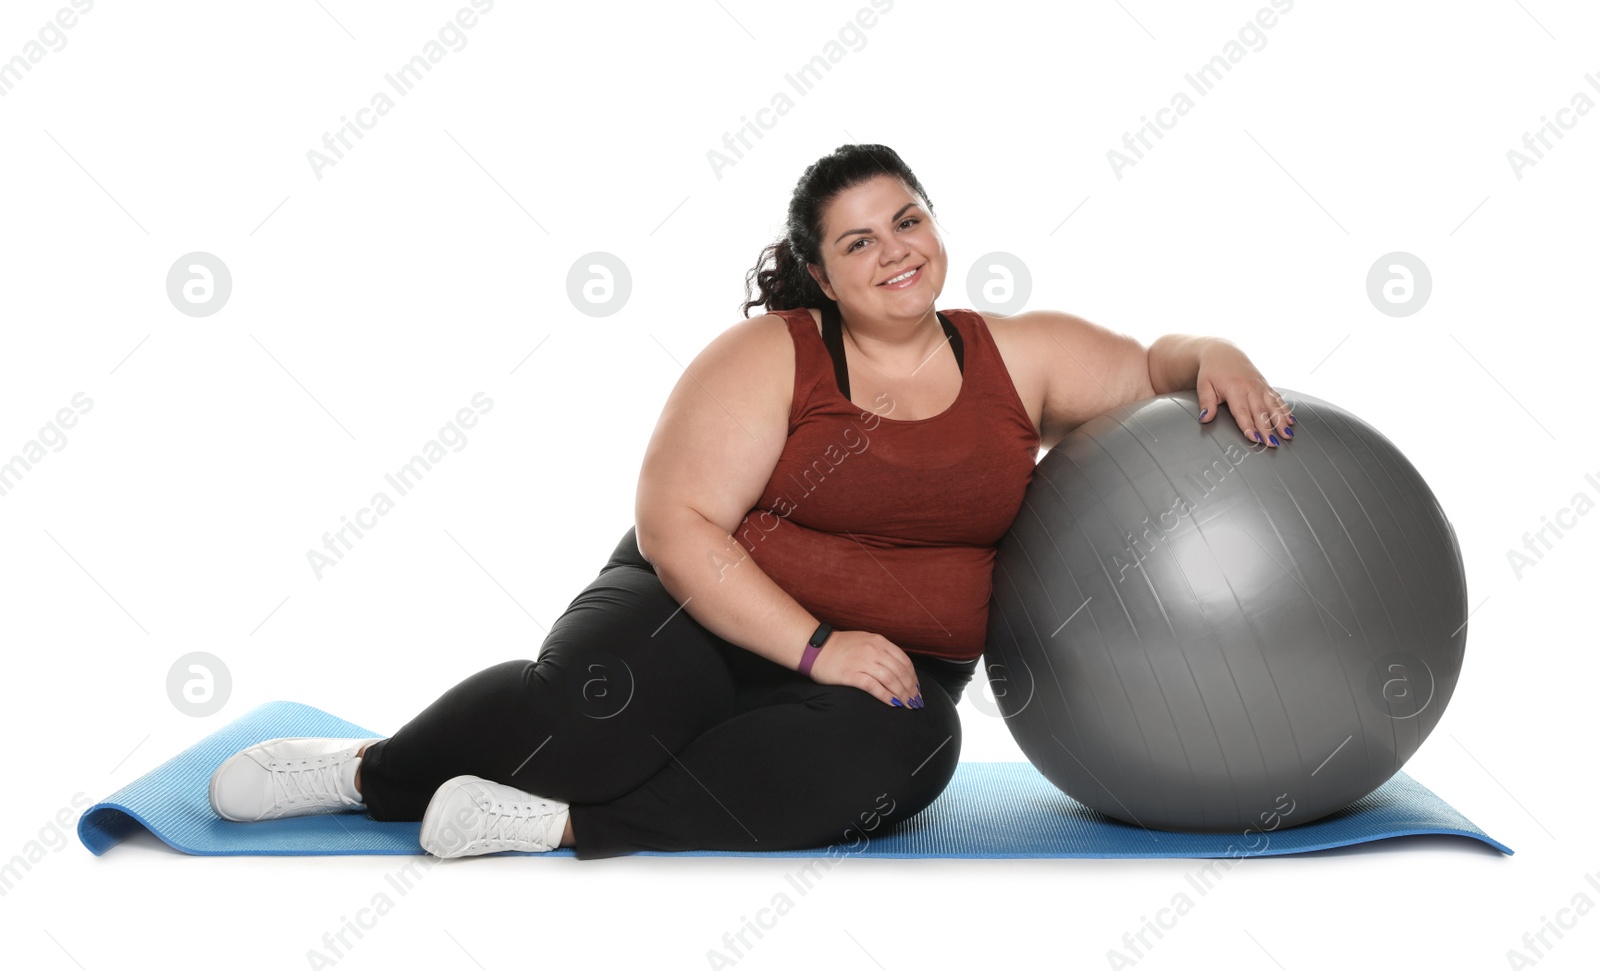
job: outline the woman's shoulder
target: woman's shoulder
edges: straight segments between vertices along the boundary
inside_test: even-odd
[[[766,374],[776,386],[787,388],[792,381],[796,359],[794,327],[804,319],[805,310],[768,311],[739,320],[718,334],[710,343],[719,349],[714,355],[719,365],[749,372]]]
[[[992,311],[967,310],[957,311],[966,315],[990,334],[996,343],[1015,348],[1024,353],[1036,351],[1038,342],[1049,339],[1039,326],[1037,311],[1028,311],[1016,314],[1005,314]]]
[[[1031,416],[1037,416],[1042,408],[1045,391],[1045,382],[1040,362],[1050,358],[1039,342],[1046,337],[1028,314],[1011,315],[973,310],[959,310],[978,327],[987,332],[1024,407]]]
[[[985,332],[989,335],[991,339],[1003,352],[1014,349],[1020,354],[1028,353],[1025,344],[1029,335],[1029,330],[1015,318],[1006,315],[966,308],[957,308],[944,311],[947,316],[964,318],[971,328]]]
[[[998,323],[1003,328],[1003,322],[1009,318],[1002,315],[982,312],[969,308],[951,308],[940,311],[952,319],[961,318],[973,325],[994,334]]]
[[[738,320],[716,336],[713,341],[733,345],[746,352],[767,355],[777,346],[784,343],[790,343],[791,323],[797,311],[770,311]]]
[[[822,314],[820,308],[793,308],[791,309],[771,312],[774,316],[778,316],[786,322],[798,325],[810,322],[820,335],[822,323]]]
[[[810,319],[820,324],[820,312],[803,308],[794,308],[783,310],[769,310],[755,316],[739,321],[735,326],[754,331],[765,331],[786,332],[794,325]]]

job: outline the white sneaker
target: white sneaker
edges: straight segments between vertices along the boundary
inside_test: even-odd
[[[236,753],[219,766],[210,780],[209,795],[211,806],[224,819],[242,822],[256,821],[334,811],[356,811],[366,808],[353,782],[360,759],[356,756],[362,745],[380,739],[356,739],[288,737],[267,740]]]
[[[450,779],[436,791],[425,812],[418,840],[427,852],[442,859],[509,851],[544,852],[558,847],[569,816],[567,802],[540,797],[518,789],[468,774]]]

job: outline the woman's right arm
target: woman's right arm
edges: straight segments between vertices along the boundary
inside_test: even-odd
[[[805,648],[819,620],[774,582],[733,536],[759,499],[785,447],[793,388],[793,344],[782,317],[766,315],[738,322],[719,335],[690,364],[669,395],[645,452],[636,493],[635,524],[640,554],[653,565],[665,588],[698,623],[723,639],[796,671]],[[875,633],[835,631],[811,672],[816,681],[856,685],[888,704],[891,697],[910,699],[916,692],[917,674],[905,652]]]

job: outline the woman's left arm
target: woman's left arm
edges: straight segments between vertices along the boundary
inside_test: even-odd
[[[1195,390],[1204,414],[1196,417],[1203,423],[1213,420],[1224,402],[1248,441],[1260,441],[1272,448],[1290,438],[1293,420],[1284,401],[1237,347],[1225,339],[1178,334],[1163,335],[1147,348],[1136,339],[1071,314],[1038,309],[1010,317],[996,315],[990,327],[1000,324],[1027,344],[1022,363],[1034,370],[1026,386],[1042,389],[1040,448],[1048,450],[1090,418],[1121,406],[1178,390]]]
[[[1153,342],[1146,355],[1150,383],[1157,394],[1192,389],[1196,391],[1201,410],[1199,420],[1203,423],[1215,419],[1220,404],[1226,403],[1230,413],[1247,438],[1275,447],[1292,439],[1294,422],[1287,403],[1236,345],[1221,338],[1168,333]]]

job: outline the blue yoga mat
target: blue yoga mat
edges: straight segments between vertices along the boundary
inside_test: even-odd
[[[946,791],[924,811],[859,845],[837,844],[854,855],[891,858],[1058,858],[1235,857],[1308,852],[1406,835],[1443,834],[1471,837],[1509,855],[1513,852],[1402,771],[1373,793],[1322,820],[1265,834],[1202,834],[1152,830],[1110,819],[1061,793],[1028,762],[962,762]],[[383,735],[299,703],[281,701],[262,704],[85,811],[78,821],[78,838],[97,856],[142,825],[173,848],[193,855],[420,855],[419,822],[377,822],[363,813],[334,813],[250,823],[229,822],[217,816],[208,803],[208,784],[214,769],[235,752],[268,738],[294,736],[367,738]],[[815,850],[640,852],[639,856],[824,856],[827,849]],[[575,856],[572,849],[564,848],[531,856]]]

